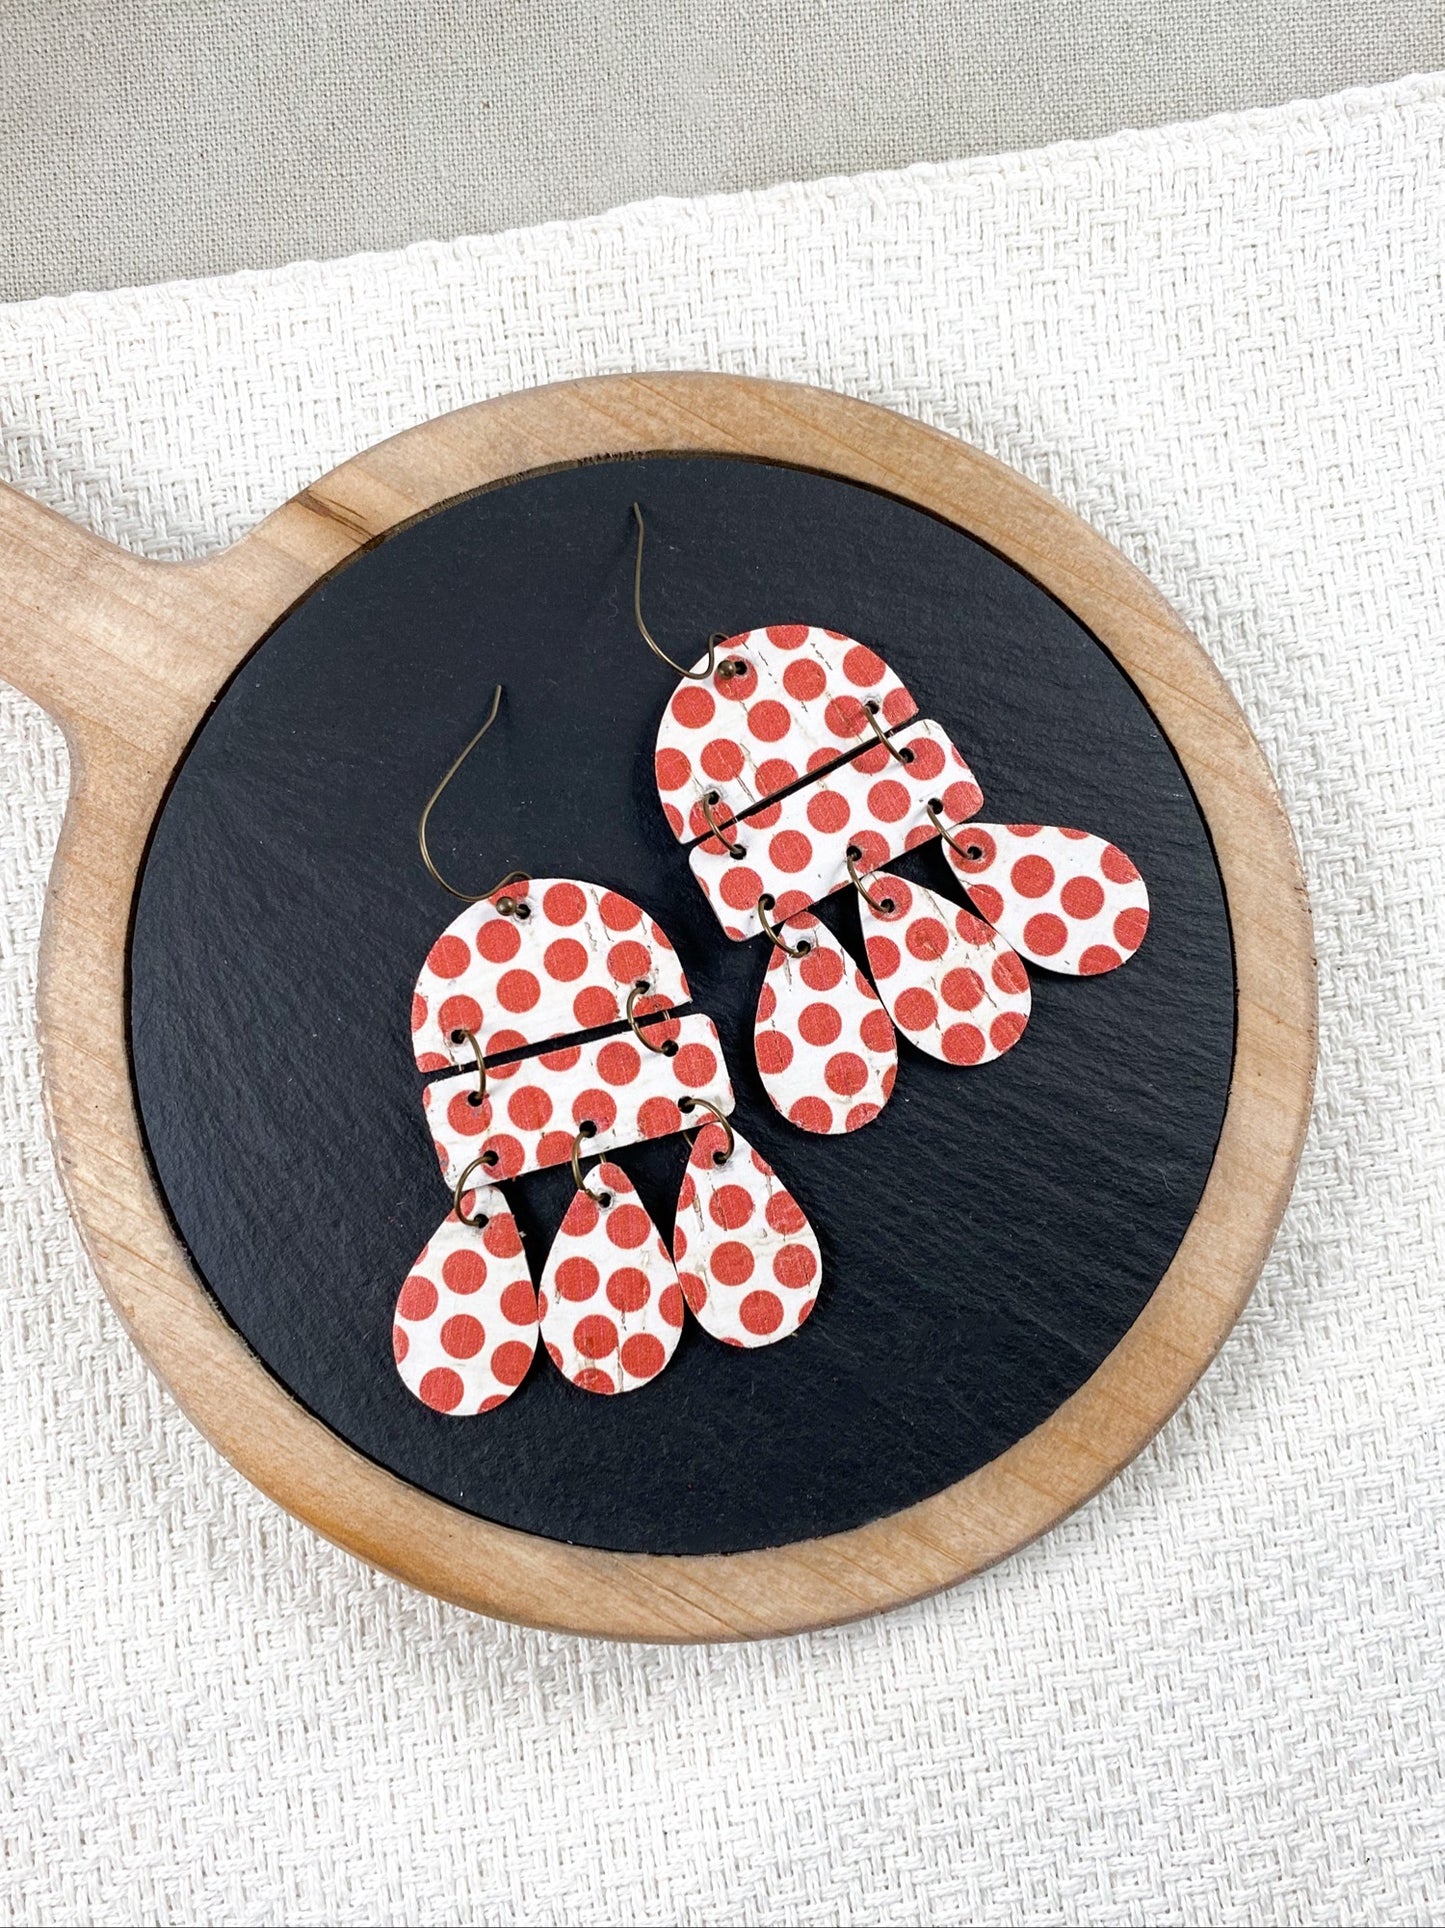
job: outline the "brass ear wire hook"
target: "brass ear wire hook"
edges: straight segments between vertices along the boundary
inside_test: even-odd
[[[715,1121],[723,1128],[727,1135],[726,1149],[719,1153],[714,1153],[713,1160],[715,1165],[726,1164],[732,1157],[736,1144],[736,1135],[728,1117],[711,1101],[688,1095],[678,1100],[679,1110],[689,1113],[698,1108],[704,1108],[711,1113]],[[689,1141],[695,1145],[696,1139]]]
[[[719,631],[711,633],[708,642],[708,658],[705,667],[691,670],[678,663],[663,650],[647,628],[642,614],[641,593],[645,524],[639,504],[634,501],[631,508],[638,530],[634,576],[634,614],[637,627],[648,648],[678,674],[688,680],[704,681],[713,676],[719,644],[727,640],[726,633]],[[734,673],[728,664],[723,664],[721,673],[729,678]]]
[[[845,862],[849,878],[860,895],[877,916],[890,919],[896,912],[896,902],[890,897],[879,899],[871,895],[857,869],[857,862],[862,854],[857,845],[849,845],[845,852]]]
[[[788,944],[777,928],[769,919],[766,912],[776,904],[773,896],[769,894],[759,897],[755,908],[762,929],[774,946],[791,958],[799,958],[812,950],[813,946],[811,940],[801,939],[796,946]]]
[[[581,1125],[574,1137],[571,1158],[572,1171],[578,1190],[585,1193],[596,1204],[604,1209],[612,1203],[611,1194],[606,1192],[599,1193],[592,1191],[583,1178],[580,1165],[580,1149],[583,1139],[595,1136],[597,1127],[588,1120]]]
[[[462,1210],[462,1200],[472,1173],[480,1166],[486,1166],[490,1171],[498,1162],[498,1155],[495,1150],[488,1149],[475,1157],[463,1169],[453,1190],[453,1209],[460,1222],[478,1229],[484,1228],[490,1220],[485,1213],[467,1217]]]
[[[635,1013],[635,1006],[638,998],[650,990],[650,981],[645,978],[635,981],[627,997],[625,1011],[626,1020],[640,1043],[654,1053],[670,1057],[677,1055],[678,1047],[675,1040],[668,1040],[660,1044],[653,1042],[645,1033]]]
[[[984,848],[976,843],[968,847],[961,846],[942,820],[942,807],[940,799],[929,799],[926,805],[926,814],[940,836],[967,862],[979,862],[986,854]]]
[[[911,764],[914,760],[914,754],[911,748],[899,749],[880,727],[877,720],[878,705],[875,699],[869,699],[862,704],[864,716],[879,744],[886,749],[893,758],[906,765]]]
[[[719,826],[713,814],[713,805],[721,800],[718,792],[711,791],[704,794],[700,801],[700,806],[712,834],[723,846],[730,858],[738,859],[746,854],[746,846],[730,838],[727,831]]]
[[[481,727],[449,767],[424,806],[418,823],[418,840],[421,857],[429,874],[448,893],[466,903],[474,903],[495,899],[497,911],[506,916],[526,916],[526,908],[516,897],[496,895],[514,882],[525,884],[530,880],[524,871],[512,871],[487,892],[473,894],[459,890],[442,876],[434,863],[428,846],[427,831],[431,812],[462,765],[492,726],[496,718],[504,688],[499,683],[495,688],[489,712]]]

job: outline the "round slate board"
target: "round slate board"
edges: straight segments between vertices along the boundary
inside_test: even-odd
[[[155,1176],[187,1250],[227,1316],[283,1385],[340,1436],[406,1481],[486,1519],[590,1547],[687,1555],[773,1546],[857,1527],[940,1491],[1007,1450],[1087,1380],[1134,1320],[1169,1265],[1204,1189],[1229,1094],[1236,1004],[1229,924],[1209,834],[1169,743],[1116,663],[1057,601],[982,544],[903,502],[834,478],[744,459],[644,457],[538,474],[455,503],[380,541],[306,596],[243,663],[198,733],[156,822],[133,918],[130,1021],[135,1083]],[[431,943],[458,908],[423,871],[414,839],[420,804],[483,714],[496,681],[507,689],[499,721],[436,810],[432,846],[448,875],[481,890],[510,868],[595,880],[638,899],[673,936],[699,1005],[718,1022],[738,1098],[737,1123],[803,1203],[821,1239],[825,1282],[814,1317],[786,1344],[745,1354],[713,1344],[690,1322],[668,1371],[638,1394],[606,1400],[574,1390],[540,1358],[520,1392],[495,1413],[464,1421],[434,1415],[407,1395],[390,1363],[390,1321],[398,1285],[450,1202],[426,1136],[407,1030],[411,985]],[[631,622],[632,500],[648,513],[647,619],[666,648],[691,661],[712,631],[805,621],[846,631],[877,648],[957,742],[985,791],[984,820],[1063,822],[1103,833],[1132,854],[1150,886],[1153,920],[1143,949],[1123,971],[1080,981],[1033,972],[1034,1016],[1020,1045],[992,1066],[953,1070],[902,1044],[895,1099],[864,1132],[822,1140],[795,1131],[768,1104],[752,1062],[751,1025],[767,947],[725,941],[663,822],[650,770],[657,723],[675,677],[645,649]],[[555,1170],[510,1187],[536,1277],[572,1186]],[[620,1154],[666,1236],[685,1145],[673,1138]],[[906,858],[901,873],[958,894],[936,846]],[[822,914],[860,957],[855,907],[840,896]]]

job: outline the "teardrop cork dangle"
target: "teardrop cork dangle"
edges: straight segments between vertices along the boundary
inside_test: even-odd
[[[720,1342],[745,1349],[772,1345],[794,1334],[813,1311],[821,1282],[821,1259],[817,1239],[804,1212],[773,1170],[724,1117],[715,1113],[696,1135],[679,1194],[672,1248],[683,1296],[702,1328]]]
[[[1022,961],[991,926],[967,910],[895,875],[875,874],[860,895],[859,914],[870,972],[894,1024],[918,1048],[951,1065],[976,1065],[996,1059],[1018,1042],[1029,1020],[1031,991]]]
[[[1047,970],[1072,975],[1100,975],[1121,967],[1142,944],[1149,922],[1149,896],[1144,881],[1127,854],[1101,837],[1077,829],[1027,824],[980,824],[970,822],[945,833],[945,852],[975,908],[1029,961]]]
[[[582,1176],[579,1159],[587,1133],[578,1131],[573,1161],[578,1187],[545,1263],[539,1296],[541,1335],[551,1361],[578,1389],[606,1395],[635,1391],[657,1378],[675,1353],[683,1321],[683,1298],[673,1260],[626,1174],[613,1161],[603,1160],[589,1179]]]
[[[773,946],[757,1009],[754,1043],[759,1074],[775,1109],[801,1130],[837,1136],[859,1129],[876,1117],[892,1094],[897,1068],[897,1048],[892,1023],[870,984],[825,925],[810,913],[800,912],[780,927],[766,925]]]
[[[516,1222],[499,1187],[482,1183],[464,1190],[473,1174],[467,1171],[458,1187],[454,1208],[419,1254],[398,1295],[393,1326],[393,1350],[399,1376],[412,1394],[437,1413],[467,1418],[499,1407],[521,1384],[531,1366],[538,1339],[538,1303]]]

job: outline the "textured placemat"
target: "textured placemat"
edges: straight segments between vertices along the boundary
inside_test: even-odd
[[[1323,991],[1320,1109],[1296,1200],[1261,1288],[1221,1361],[1162,1439],[1094,1507],[983,1581],[883,1621],[755,1649],[619,1650],[474,1621],[372,1576],[280,1515],[219,1462],[148,1379],[76,1251],[43,1135],[31,1011],[39,910],[66,782],[59,733],[3,692],[0,971],[0,1422],[7,1444],[0,1597],[1,1904],[16,1921],[1413,1922],[1440,1911],[1445,1664],[1438,1420],[1445,1388],[1445,1114],[1439,908],[1445,893],[1442,447],[1445,443],[1445,80],[1097,144],[704,202],[650,204],[582,224],[259,276],[0,310],[0,475],[148,555],[194,556],[232,537],[330,463],[385,433],[479,396],[579,372],[704,365],[816,381],[906,410],[977,442],[1044,482],[1124,548],[1182,608],[1231,680],[1269,751],[1297,825],[1316,905]]]

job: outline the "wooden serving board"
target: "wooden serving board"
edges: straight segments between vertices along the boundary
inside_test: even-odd
[[[471,1608],[533,1624],[622,1638],[688,1640],[763,1636],[834,1622],[909,1600],[968,1576],[1033,1538],[1097,1490],[1149,1440],[1215,1354],[1251,1290],[1288,1196],[1307,1120],[1315,1054],[1314,974],[1308,908],[1288,827],[1259,748],[1210,662],[1150,585],[1099,536],[1027,482],[967,446],[879,409],[805,388],[704,374],[596,379],[504,398],[424,425],[352,460],[295,498],[235,547],[200,565],[138,562],[10,491],[0,490],[0,671],[61,721],[71,749],[73,790],[47,906],[39,995],[49,1121],[68,1194],[101,1280],[139,1347],[197,1425],[258,1486],[331,1539],[398,1577]],[[179,1241],[144,1144],[130,1055],[128,941],[146,847],[180,763],[235,669],[325,578],[404,525],[482,489],[602,460],[666,455],[740,457],[863,485],[985,543],[1072,613],[1129,677],[1186,773],[1216,857],[1234,950],[1235,1053],[1221,1133],[1194,1218],[1152,1297],[1100,1366],[1038,1426],[947,1490],[848,1530],[727,1553],[612,1552],[494,1523],[386,1471],[294,1399],[224,1316]]]

